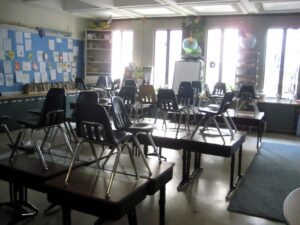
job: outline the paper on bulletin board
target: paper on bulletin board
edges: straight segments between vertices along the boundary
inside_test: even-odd
[[[57,63],[57,73],[62,73],[63,72],[62,63]]]
[[[17,31],[15,32],[16,42],[18,44],[23,44],[23,32]]]
[[[22,45],[17,45],[17,56],[20,57],[24,57],[24,46]]]
[[[37,53],[37,61],[39,62],[43,62],[43,51],[38,50]]]
[[[13,78],[13,74],[6,74],[6,86],[13,86],[14,84]]]
[[[4,69],[4,73],[7,74],[12,73],[12,66],[10,61],[4,61],[3,64]]]
[[[32,43],[31,39],[25,39],[25,50],[27,51],[31,51],[32,49]]]
[[[56,76],[57,78],[56,74],[56,70],[55,69],[51,69],[50,72],[50,76],[51,80],[56,80]]]
[[[31,33],[25,32],[24,34],[24,38],[31,38]]]
[[[29,62],[23,61],[22,64],[23,71],[31,71],[31,62]]]
[[[69,52],[68,55],[68,60],[69,62],[73,62],[74,60],[73,52]]]
[[[41,83],[41,77],[40,72],[34,72],[34,82],[37,83]]]
[[[11,51],[12,49],[12,40],[10,38],[6,38],[5,40],[4,38],[4,50],[7,51]]]
[[[23,84],[31,83],[30,82],[30,74],[28,73],[23,73]]]
[[[79,50],[78,46],[74,46],[73,51],[74,58],[75,57],[79,56],[78,55]]]
[[[0,39],[0,60],[4,60],[5,58],[5,52],[3,47],[4,47],[3,43],[3,39]]]
[[[56,38],[56,42],[58,43],[62,43],[62,38]]]
[[[53,54],[53,61],[55,62],[59,62],[59,53],[56,51],[54,51]]]
[[[16,76],[16,82],[19,83],[23,83],[23,72],[21,71],[17,71],[15,72]]]
[[[2,73],[0,73],[0,86],[4,86],[4,74]]]
[[[42,74],[41,72],[41,79],[43,83],[46,82],[48,82],[48,76],[47,72],[43,72]]]
[[[69,73],[68,72],[64,72],[63,75],[64,82],[70,81],[69,80]]]
[[[46,72],[46,63],[44,62],[40,62],[40,72],[42,73]]]
[[[73,49],[73,40],[72,39],[68,39],[68,49]]]
[[[3,39],[8,38],[8,30],[4,28],[0,28],[0,38]]]
[[[63,52],[63,62],[68,62],[68,52]]]
[[[55,41],[52,39],[51,38],[48,42],[49,50],[53,51],[54,49],[55,51]]]

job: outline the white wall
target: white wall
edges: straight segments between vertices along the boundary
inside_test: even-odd
[[[38,6],[33,6],[32,4],[13,1],[11,0],[0,0],[0,23],[11,23],[11,25],[15,25],[37,27],[41,27],[45,28],[58,30],[62,31],[71,32],[73,38],[78,38],[83,39],[84,30],[89,21],[85,19],[81,19],[73,16],[66,13],[62,13],[51,10],[47,10],[42,8]]]

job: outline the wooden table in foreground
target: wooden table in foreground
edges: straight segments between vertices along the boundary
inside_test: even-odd
[[[164,162],[160,163],[156,160],[149,160],[149,165],[152,172],[152,177],[148,176],[144,166],[140,160],[136,160],[137,164],[137,169],[139,172],[144,171],[138,181],[130,172],[121,169],[128,168],[129,159],[126,159],[119,170],[114,179],[109,200],[106,197],[106,191],[109,180],[110,170],[113,164],[109,164],[104,168],[108,171],[98,169],[95,167],[81,167],[74,170],[71,174],[68,187],[64,183],[65,175],[58,176],[46,182],[48,196],[48,200],[55,204],[61,205],[63,209],[63,225],[71,225],[71,209],[76,210],[99,217],[100,217],[96,224],[101,224],[108,220],[118,220],[127,214],[129,225],[136,225],[137,223],[135,208],[147,195],[152,195],[160,190],[159,209],[160,207],[159,225],[165,225],[165,185],[172,179],[173,173],[173,163]]]

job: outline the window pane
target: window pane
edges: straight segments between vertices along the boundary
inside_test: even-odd
[[[282,97],[288,98],[292,98],[296,93],[298,80],[299,69],[300,59],[300,29],[287,29],[286,46],[285,56],[284,67],[283,82],[282,91]]]
[[[267,35],[267,47],[266,52],[265,67],[264,86],[263,90],[266,96],[271,97],[275,97],[278,91],[279,76],[280,68],[281,57],[282,47],[283,29],[269,29]]]
[[[219,76],[220,60],[221,48],[221,30],[219,29],[214,29],[212,30],[208,30],[207,54],[206,64],[205,83],[209,85],[210,90],[212,90],[216,82],[218,82]]]
[[[238,58],[239,38],[238,30],[236,29],[226,29],[224,32],[223,57],[222,55],[222,81],[227,85],[225,86],[231,90],[235,90],[235,87],[236,66]]]
[[[153,83],[156,88],[163,87],[165,87],[165,81],[166,67],[166,63],[167,43],[167,31],[156,31],[155,34],[155,51],[154,70],[154,81]]]
[[[182,30],[172,30],[170,33],[169,56],[169,60],[168,87],[171,88],[172,88],[174,73],[175,66],[175,62],[181,59],[181,52],[182,34]]]
[[[133,31],[125,31],[115,30],[117,31],[113,31],[112,44],[112,79],[114,79],[123,78],[125,67],[129,65],[128,64],[132,62],[133,48]]]

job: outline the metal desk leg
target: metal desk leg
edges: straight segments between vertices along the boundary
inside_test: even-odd
[[[201,168],[201,158],[202,154],[198,152],[195,152],[194,155],[194,172],[193,170],[191,177],[190,175],[190,180],[193,180],[199,173],[203,171],[203,168]]]
[[[184,149],[183,148],[182,165],[182,179],[177,188],[178,191],[180,191],[184,189],[187,185],[189,181],[189,172],[190,166],[189,168],[190,162],[190,152]]]
[[[135,208],[134,208],[128,212],[127,216],[129,224],[130,225],[137,225],[137,221],[136,212]]]
[[[241,174],[242,160],[242,145],[241,145],[239,150],[238,161],[238,180],[242,178],[244,176]]]
[[[160,190],[159,208],[160,209],[159,212],[160,213],[159,216],[159,224],[161,225],[165,225],[165,204],[166,200],[165,202],[166,197],[165,190],[166,192],[165,184]]]
[[[235,159],[235,155],[234,153],[231,157],[231,164],[230,177],[230,181],[229,190],[227,194],[225,199],[227,200],[225,201],[228,201],[230,196],[232,192],[235,188],[234,183],[234,175]]]
[[[63,221],[63,225],[71,225],[71,209],[66,207],[62,206],[62,211]]]

